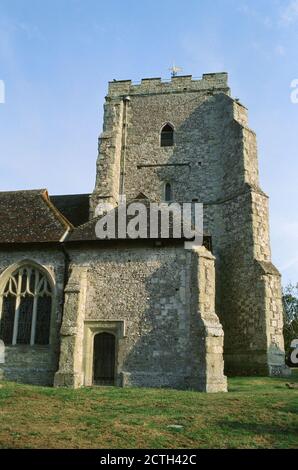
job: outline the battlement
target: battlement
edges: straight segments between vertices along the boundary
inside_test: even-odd
[[[148,78],[142,79],[140,83],[136,84],[130,80],[110,81],[109,86],[108,96],[112,98],[124,95],[135,95],[172,93],[190,91],[221,91],[230,95],[230,90],[228,86],[228,74],[224,72],[222,73],[213,73],[203,74],[202,79],[193,79],[192,75],[178,76],[171,77],[172,80],[164,81],[160,78]]]

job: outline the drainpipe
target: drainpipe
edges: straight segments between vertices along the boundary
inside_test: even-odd
[[[64,307],[65,295],[65,289],[68,282],[69,276],[69,275],[70,256],[66,249],[64,243],[61,243],[61,247],[64,257],[64,273],[63,292],[63,305]]]
[[[70,257],[67,251],[66,252],[65,244],[61,241],[60,245],[64,258],[64,266],[63,287],[62,295],[61,310],[61,315],[59,327],[59,333],[61,328],[63,320],[63,315],[65,300],[65,290],[69,277],[69,271]],[[56,365],[56,371],[58,371],[59,370],[60,352],[61,341],[59,336],[57,334],[57,338],[55,342],[56,344],[57,361],[58,361]]]

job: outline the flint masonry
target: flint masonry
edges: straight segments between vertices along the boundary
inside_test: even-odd
[[[6,343],[6,360],[0,367],[3,379],[48,385],[73,387],[101,385],[189,388],[209,392],[226,391],[226,375],[279,375],[285,373],[280,274],[271,262],[268,217],[268,197],[259,187],[256,135],[248,126],[247,109],[231,96],[226,73],[204,74],[201,80],[195,80],[190,76],[176,76],[166,83],[157,78],[143,79],[139,85],[126,81],[111,81],[105,103],[103,131],[100,136],[95,188],[92,194],[49,196],[46,190],[0,192],[0,338]],[[194,203],[198,201],[204,204],[204,245],[186,251],[183,238],[155,239],[98,239],[95,233],[97,204],[108,201],[116,209],[123,194],[128,201]]]

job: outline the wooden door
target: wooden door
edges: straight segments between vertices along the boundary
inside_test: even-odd
[[[114,385],[115,365],[115,335],[108,333],[98,333],[94,338],[94,372],[93,376],[94,384],[99,385]]]

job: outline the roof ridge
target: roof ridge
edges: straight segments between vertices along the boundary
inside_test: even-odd
[[[44,201],[52,212],[53,212],[55,216],[59,221],[66,229],[66,230],[70,230],[74,229],[74,227],[71,223],[55,206],[51,201],[49,197],[49,195],[47,189],[45,189],[41,194],[41,196]]]
[[[75,193],[71,194],[53,194],[49,195],[50,200],[52,198],[63,197],[80,196],[89,196],[93,193]]]
[[[30,189],[18,190],[4,191],[0,191],[0,194],[7,194],[22,193],[26,192],[27,193],[39,193],[41,194],[48,190],[45,188],[41,188],[43,189]]]

